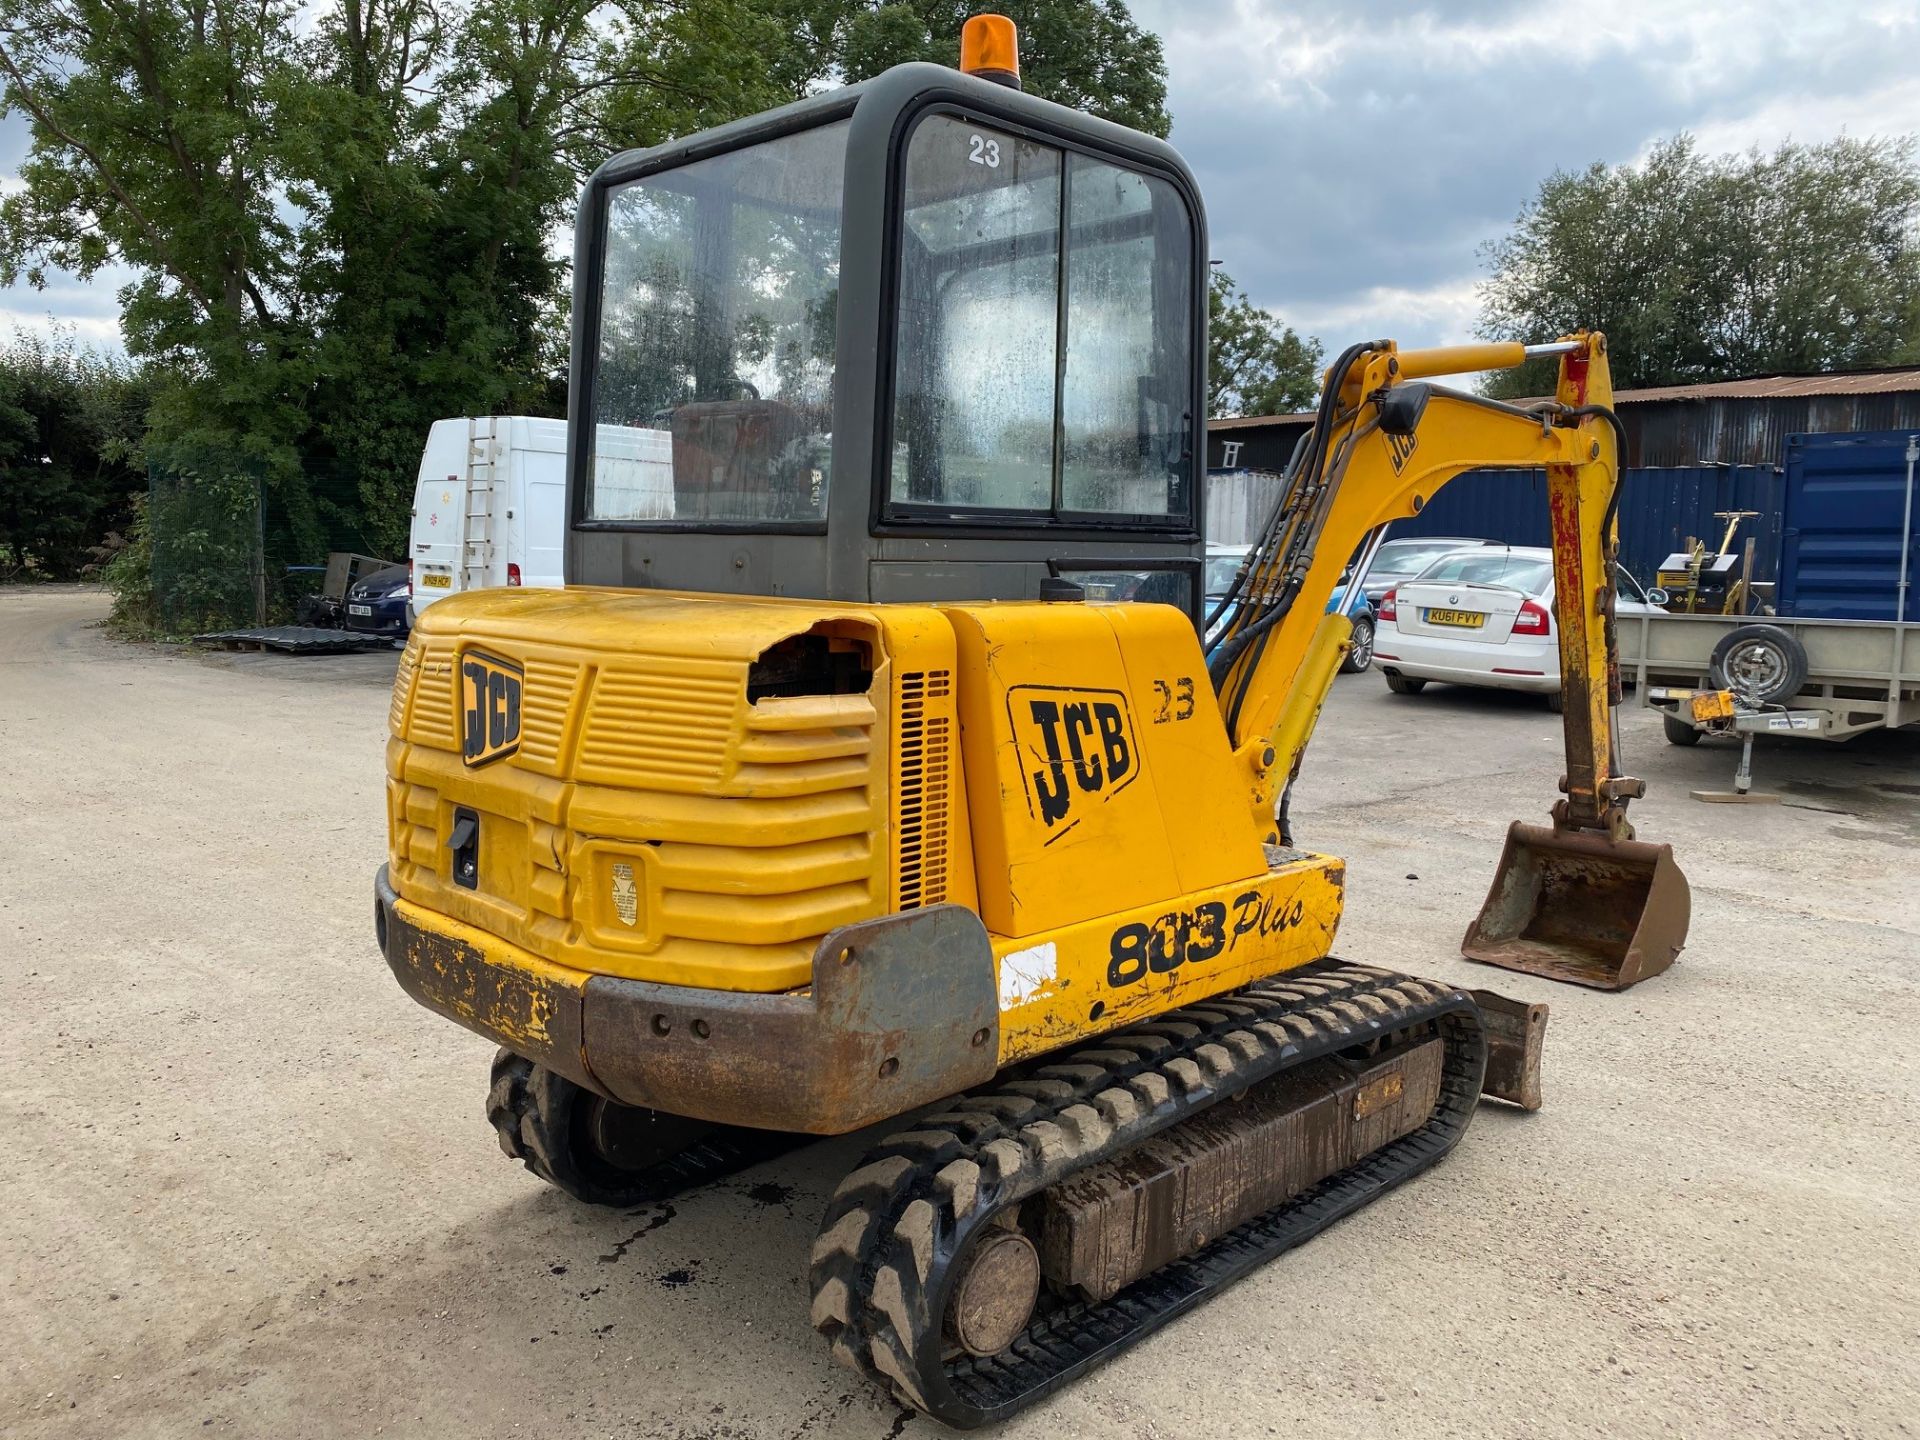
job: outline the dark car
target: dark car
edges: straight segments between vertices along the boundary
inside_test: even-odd
[[[411,573],[409,565],[396,565],[376,572],[348,588],[345,607],[345,627],[355,632],[387,636],[397,640],[404,640],[409,632],[407,609],[411,596]]]

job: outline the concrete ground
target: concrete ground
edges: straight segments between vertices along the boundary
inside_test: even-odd
[[[0,1180],[0,1430],[11,1436],[182,1436],[900,1437],[939,1434],[833,1367],[805,1323],[804,1265],[819,1212],[862,1138],[826,1143],[665,1207],[615,1214],[578,1207],[503,1159],[480,1115],[490,1047],[406,1000],[372,948],[370,883],[382,855],[382,748],[392,653],[325,659],[157,652],[108,639],[97,592],[0,590],[1,1128],[12,1161]],[[1670,749],[1648,711],[1627,710],[1628,767],[1652,786],[1635,814],[1643,836],[1671,841],[1693,883],[1693,940],[1676,969],[1626,994],[1597,994],[1466,965],[1455,947],[1486,886],[1509,818],[1543,816],[1560,770],[1558,726],[1536,700],[1454,690],[1396,699],[1373,674],[1338,683],[1294,808],[1301,842],[1348,857],[1351,899],[1340,954],[1551,1002],[1544,1111],[1528,1117],[1489,1106],[1447,1162],[1004,1429],[1007,1436],[1899,1435],[1920,1426],[1920,1098],[1920,735],[1766,746],[1757,770],[1780,807],[1707,807],[1686,792],[1728,783],[1735,756],[1718,745]]]

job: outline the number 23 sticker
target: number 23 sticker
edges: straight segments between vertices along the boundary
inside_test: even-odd
[[[1001,161],[1001,154],[998,140],[975,133],[969,135],[968,159],[972,163],[998,169]]]

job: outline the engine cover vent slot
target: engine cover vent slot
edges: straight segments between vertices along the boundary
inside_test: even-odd
[[[896,910],[902,911],[943,902],[947,899],[952,763],[955,724],[951,712],[951,671],[908,671],[900,676],[897,708],[898,724],[895,754],[896,838],[895,842]]]

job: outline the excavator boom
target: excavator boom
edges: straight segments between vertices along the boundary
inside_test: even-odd
[[[1401,353],[1391,341],[1352,347],[1329,370],[1322,402],[1266,526],[1235,580],[1231,617],[1210,643],[1209,664],[1234,744],[1257,777],[1251,803],[1266,814],[1297,773],[1350,629],[1344,614],[1324,612],[1337,583],[1359,584],[1386,525],[1417,515],[1446,482],[1468,469],[1546,470],[1566,766],[1550,827],[1514,823],[1485,907],[1468,932],[1462,951],[1476,961],[1604,988],[1623,988],[1669,967],[1684,942],[1690,906],[1688,888],[1667,846],[1638,843],[1625,816],[1645,784],[1619,772],[1616,715],[1621,696],[1614,621],[1620,447],[1603,335],[1584,333],[1545,345],[1490,344]],[[1558,392],[1551,402],[1518,406],[1431,384],[1423,377],[1508,367],[1544,355],[1559,358]]]

